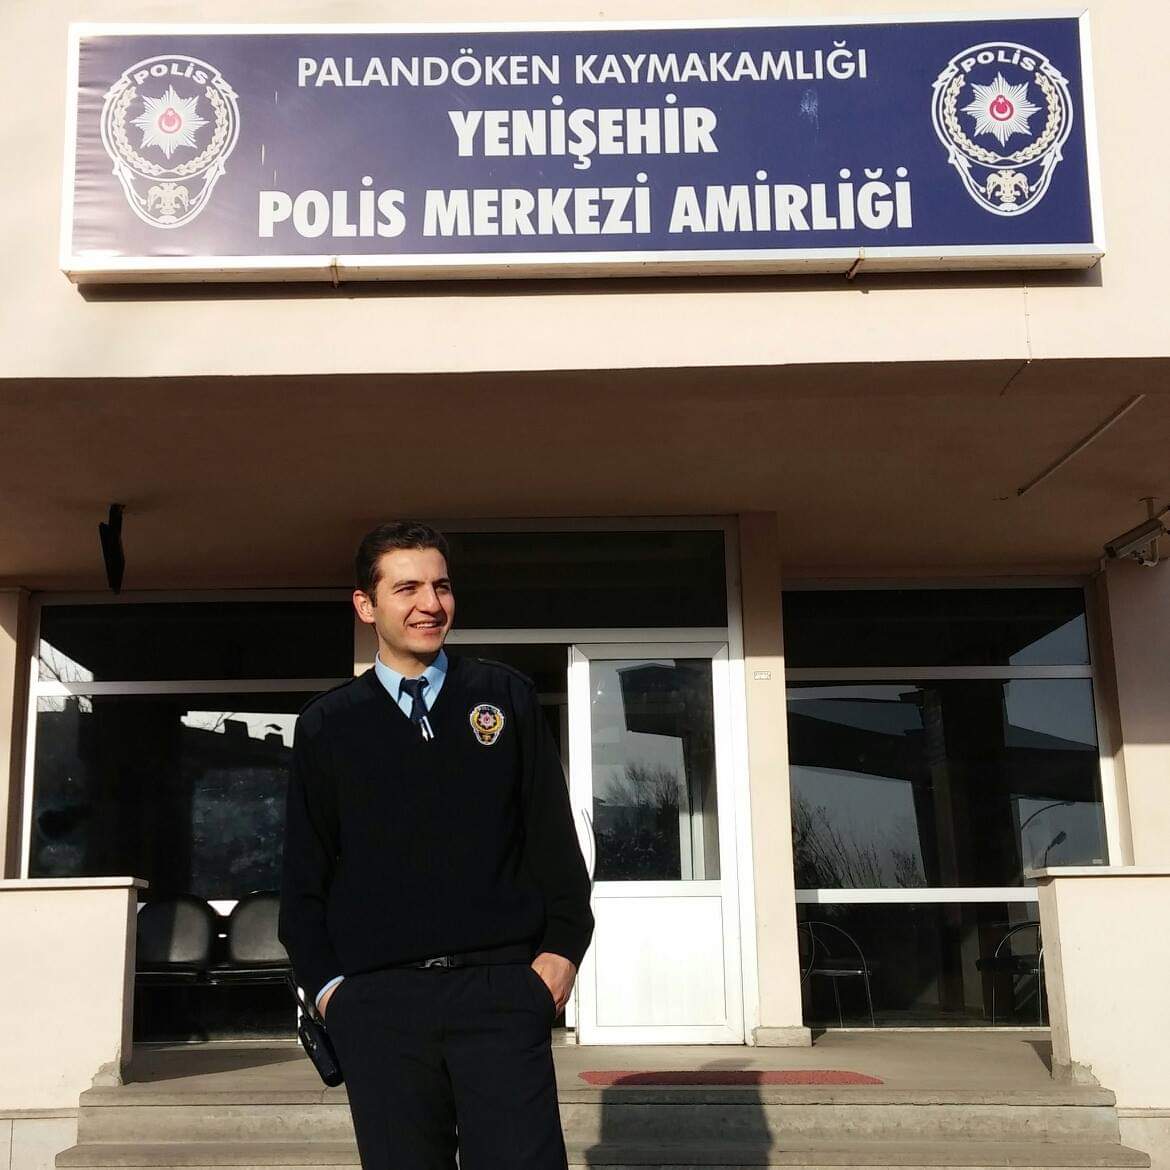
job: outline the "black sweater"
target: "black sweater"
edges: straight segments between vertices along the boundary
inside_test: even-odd
[[[331,977],[432,956],[523,942],[566,957],[579,966],[593,933],[589,878],[577,843],[564,775],[532,682],[507,666],[450,655],[447,675],[428,715],[435,738],[425,742],[372,670],[309,701],[297,720],[287,798],[279,934],[300,985],[313,997]],[[472,712],[485,703],[503,714],[503,725],[493,743],[484,743],[471,724]]]

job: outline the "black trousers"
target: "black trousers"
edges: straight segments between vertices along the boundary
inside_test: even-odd
[[[553,994],[527,962],[443,969],[390,968],[349,976],[336,988],[326,1008],[326,1022],[343,1070],[363,1170],[453,1170],[458,1147],[460,1170],[566,1170],[567,1160],[559,1114],[550,1033],[556,1015]]]

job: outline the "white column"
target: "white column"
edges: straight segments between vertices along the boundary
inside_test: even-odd
[[[1170,865],[1170,671],[1170,563],[1148,569],[1130,561],[1110,562],[1103,586],[1104,609],[1108,624],[1102,639],[1106,655],[1112,648],[1111,665],[1120,742],[1115,749],[1114,761],[1119,795],[1121,854],[1112,861],[1145,866]],[[1108,668],[1103,673],[1103,681],[1110,681]]]
[[[748,758],[755,896],[755,907],[760,1021],[753,1034],[754,1044],[772,1046],[810,1046],[811,1032],[803,1023],[796,921],[788,750],[778,522],[775,513],[750,513],[739,516],[739,534],[745,683],[747,696]]]
[[[29,593],[19,589],[2,589],[0,593],[0,878],[19,874],[22,816],[24,749],[28,696],[28,665]]]

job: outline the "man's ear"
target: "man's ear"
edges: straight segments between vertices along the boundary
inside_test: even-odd
[[[373,601],[364,591],[355,589],[352,596],[353,605],[359,620],[367,624],[374,624]]]

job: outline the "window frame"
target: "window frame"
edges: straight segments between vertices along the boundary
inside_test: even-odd
[[[1080,590],[1083,602],[1090,662],[1078,666],[991,666],[919,667],[913,666],[785,668],[786,696],[789,683],[904,682],[959,680],[1088,679],[1092,692],[1098,768],[1106,842],[1106,864],[1119,864],[1124,855],[1117,781],[1107,721],[1102,707],[1101,682],[1096,664],[1097,638],[1091,597],[1086,579],[1063,577],[994,578],[801,580],[783,583],[782,592],[905,590],[913,591],[1044,588]],[[796,888],[795,901],[803,905],[856,904],[937,904],[975,902],[1038,903],[1037,887],[994,887],[964,886],[905,889],[866,889],[854,887]]]
[[[29,877],[39,701],[45,698],[197,693],[266,694],[288,692],[320,691],[344,682],[346,678],[218,679],[152,680],[84,682],[65,682],[41,679],[39,667],[42,613],[46,607],[93,605],[258,602],[348,601],[351,590],[326,588],[228,589],[222,590],[132,591],[115,594],[83,592],[34,595],[31,605],[28,702],[25,732],[19,875],[23,880]],[[237,900],[214,899],[209,903],[219,914],[229,914]]]

